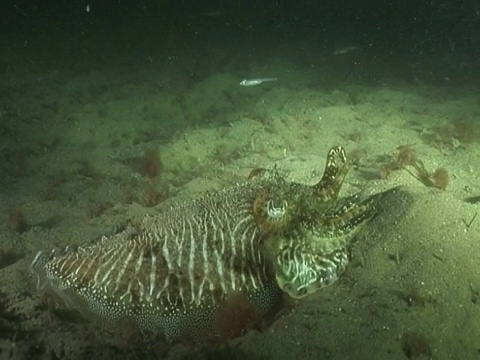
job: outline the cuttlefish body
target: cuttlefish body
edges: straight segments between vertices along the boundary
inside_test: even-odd
[[[154,216],[146,216],[141,224],[110,237],[104,237],[96,244],[60,252],[38,253],[31,266],[42,287],[46,286],[54,291],[70,306],[89,316],[111,323],[130,317],[142,330],[162,331],[168,339],[194,337],[203,332],[212,330],[219,307],[233,295],[241,293],[263,313],[269,311],[282,292],[298,299],[336,281],[345,269],[348,262],[347,248],[358,228],[376,213],[375,203],[378,195],[365,198],[358,195],[338,199],[338,195],[350,165],[343,148],[334,146],[328,153],[323,177],[317,184],[310,186],[285,180],[274,170],[258,169],[253,171],[247,182],[171,207]]]

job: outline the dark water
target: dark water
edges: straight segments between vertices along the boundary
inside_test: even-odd
[[[375,70],[377,81],[387,74],[406,80],[473,82],[478,81],[479,27],[479,5],[474,1],[419,2],[415,3],[379,1],[357,4],[344,1],[243,1],[233,2],[211,1],[207,3],[188,1],[61,2],[8,1],[3,5],[2,26],[2,68],[23,70],[27,67],[32,69],[80,71],[106,68],[117,65],[147,66],[149,62],[164,64],[189,60],[193,62],[185,71],[192,77],[204,77],[209,65],[219,71],[226,70],[222,60],[239,70],[266,57],[315,64],[321,56],[342,48],[353,46],[360,48],[364,53],[362,64],[352,64],[360,73]],[[222,54],[215,55],[211,52],[220,48]]]

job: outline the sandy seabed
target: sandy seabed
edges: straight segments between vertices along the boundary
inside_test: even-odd
[[[0,358],[84,358],[94,353],[96,358],[152,358],[167,354],[161,345],[151,345],[147,350],[139,342],[123,348],[118,337],[55,309],[56,305],[35,290],[35,279],[28,274],[28,267],[37,251],[96,241],[101,236],[115,233],[129,220],[139,220],[146,212],[153,213],[166,201],[187,199],[243,181],[254,167],[275,167],[290,180],[312,184],[321,177],[328,148],[340,144],[357,161],[341,192],[342,197],[361,190],[371,194],[400,186],[385,199],[379,215],[364,229],[353,247],[351,265],[337,283],[294,304],[261,333],[253,330],[227,348],[214,350],[176,345],[167,353],[170,358],[327,359],[399,359],[424,357],[435,359],[472,359],[480,356],[480,218],[474,218],[479,211],[480,137],[480,101],[478,89],[384,79],[371,84],[359,84],[344,77],[337,78],[316,67],[301,68],[293,64],[276,62],[194,78],[168,65],[118,67],[78,74],[55,72],[2,75],[0,91],[4,101],[0,105],[1,209],[4,219],[0,234]],[[395,167],[400,146],[409,146],[429,173],[441,167],[448,171],[449,181],[445,190],[426,186],[406,169]],[[278,81],[254,87],[238,86],[243,77],[264,77],[277,76]],[[144,169],[145,153],[158,150],[161,162],[160,169]]]

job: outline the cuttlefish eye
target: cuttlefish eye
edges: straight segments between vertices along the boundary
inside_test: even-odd
[[[284,199],[281,203],[277,203],[272,200],[268,200],[267,205],[267,214],[269,218],[276,219],[280,219],[284,216],[285,216],[287,209],[287,203]]]
[[[272,232],[279,231],[289,224],[291,218],[292,208],[292,204],[289,204],[282,195],[271,194],[268,190],[260,192],[254,200],[253,205],[253,215],[258,226],[260,227],[263,234],[269,234]]]

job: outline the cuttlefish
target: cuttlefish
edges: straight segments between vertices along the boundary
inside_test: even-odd
[[[262,314],[269,311],[278,297],[285,293],[294,298],[302,298],[334,282],[344,271],[349,260],[348,247],[359,228],[376,214],[376,204],[379,194],[367,197],[359,194],[339,199],[339,192],[351,165],[342,147],[333,147],[328,153],[323,176],[317,184],[309,185],[287,181],[274,169],[255,169],[245,182],[220,191],[208,193],[199,198],[171,206],[154,215],[147,215],[140,225],[129,227],[121,233],[103,238],[94,245],[49,252],[39,252],[31,264],[31,271],[38,276],[39,286],[51,289],[70,306],[93,318],[113,324],[125,318],[132,319],[141,329],[162,332],[169,340],[185,337],[195,337],[202,332],[213,331],[217,311],[227,299],[237,293],[244,294],[247,301],[258,306]]]

